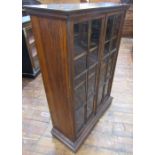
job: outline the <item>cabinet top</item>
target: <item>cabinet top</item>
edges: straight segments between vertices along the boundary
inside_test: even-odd
[[[74,13],[90,11],[94,10],[95,11],[104,11],[114,9],[128,8],[128,4],[122,3],[116,3],[104,2],[101,2],[97,3],[74,3],[62,4],[55,3],[49,4],[33,5],[26,5],[22,8],[24,8],[31,14],[42,13],[46,12],[51,13],[57,13],[61,14],[68,15],[72,13]]]

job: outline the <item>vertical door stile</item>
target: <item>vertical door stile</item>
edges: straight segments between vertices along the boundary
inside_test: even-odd
[[[88,104],[87,106],[88,102],[88,85],[89,83],[88,82],[89,78],[88,80],[89,76],[88,78],[89,74],[89,59],[88,61],[89,57],[90,46],[91,40],[91,20],[89,20],[88,23],[88,39],[87,37],[88,41],[87,40],[88,44],[87,48],[86,63],[86,69],[87,67],[86,76],[86,99],[85,114],[85,122],[87,122],[87,108]]]
[[[67,20],[67,31],[68,35],[67,40],[67,44],[69,53],[68,58],[69,69],[70,73],[69,72],[70,76],[70,89],[71,89],[70,93],[71,93],[70,97],[70,101],[73,103],[74,101],[74,84],[75,86],[74,79],[74,66],[73,68],[74,60],[73,62],[74,58],[74,54],[73,50],[75,49],[73,49],[74,43],[74,25],[72,20]],[[76,128],[75,121],[73,121],[73,125],[74,141],[76,137]],[[71,113],[72,113],[73,120],[75,120],[74,109],[75,109],[75,105],[76,104],[72,104],[72,109]]]
[[[116,46],[117,50],[116,48],[116,53],[114,57],[114,58],[113,62],[114,60],[113,64],[112,73],[111,82],[108,88],[108,92],[110,95],[112,87],[112,83],[114,76],[115,69],[117,60],[118,54],[120,43],[121,38],[122,28],[124,22],[125,14],[126,16],[126,11],[125,11],[120,13],[121,19],[121,20],[118,30],[119,30],[117,36],[117,41]]]
[[[111,35],[113,35],[114,29],[117,21],[116,21],[116,16],[115,15],[113,20],[113,24],[112,24],[112,32],[111,32]],[[112,44],[113,43],[112,36],[110,41],[109,52],[111,50]],[[110,90],[109,89],[110,89],[110,85],[108,84],[108,88],[107,88],[108,90],[107,90],[107,94],[110,95]],[[114,61],[116,55],[116,52],[115,55],[112,61]],[[110,57],[109,56],[108,63],[110,62]],[[112,80],[112,77],[109,79],[111,81]],[[118,41],[118,37],[116,39]],[[104,89],[105,89],[105,86]],[[105,90],[104,91],[105,92]],[[109,64],[110,65],[110,64]],[[106,73],[107,74],[107,73]],[[104,95],[104,94],[103,95]],[[105,96],[104,97],[105,97]]]
[[[102,57],[102,50],[104,47],[104,42],[105,40],[104,35],[106,31],[106,16],[104,16],[103,18],[102,16],[101,24],[100,35],[99,42],[98,57],[98,64],[96,76],[96,89],[95,94],[94,105],[94,109],[93,107],[94,111],[94,113],[96,116],[97,108],[98,95],[99,87],[100,76],[100,72]]]
[[[102,94],[102,97],[101,102],[104,102],[106,98],[106,94],[105,93],[106,89],[106,85],[110,84],[109,83],[107,84],[108,79],[107,74],[108,76],[108,68],[106,68],[106,73],[105,74],[106,78],[105,76],[105,82]],[[110,44],[108,50],[109,51],[110,51],[112,44],[112,37],[114,29],[115,19],[116,18],[113,14],[112,17],[113,15],[112,28],[110,33],[110,37],[109,40]],[[104,59],[105,62],[107,58],[108,67],[110,64],[109,65],[110,57],[109,55],[106,59]],[[107,17],[107,21],[108,23],[108,18],[111,16]]]

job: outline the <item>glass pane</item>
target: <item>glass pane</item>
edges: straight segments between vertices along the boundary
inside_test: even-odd
[[[80,108],[75,111],[75,122],[76,128],[76,132],[80,132],[79,131],[82,127],[84,123],[84,106],[81,106]]]
[[[108,96],[108,92],[109,80],[107,80],[105,85],[104,92],[104,99]]]
[[[101,19],[96,19],[98,20],[93,20],[91,24],[91,41],[90,46],[91,50],[96,49],[98,46],[100,34],[101,23]]]
[[[98,66],[96,66],[90,69],[89,70],[89,76],[95,75],[96,73],[96,67]]]
[[[80,85],[85,82],[86,82],[86,74],[83,75],[82,75],[77,79],[76,79],[74,83],[75,84],[75,88],[76,87]]]
[[[75,76],[76,76],[82,72],[86,70],[86,56],[83,56],[83,57],[75,61]]]
[[[93,96],[95,92],[95,75],[94,75],[88,78],[88,91],[87,96],[90,97],[88,96]]]
[[[115,59],[115,53],[113,53],[109,58],[108,66],[107,73],[107,77],[109,77],[110,78],[112,74],[113,67]]]
[[[78,88],[73,91],[75,92],[74,94],[75,96],[74,95],[75,101],[75,109],[81,106],[82,104],[83,106],[86,102],[86,84],[85,83]]]
[[[106,74],[107,66],[109,65],[105,64],[102,62],[101,65],[100,71],[99,84],[98,97],[97,104],[100,104],[102,99],[103,90],[104,84],[105,86]]]
[[[109,61],[107,72],[107,78],[110,78],[112,66],[112,61]]]
[[[30,46],[32,46],[31,49],[31,53],[34,65],[34,68],[37,69],[39,68],[39,62],[36,48],[34,43]]]
[[[112,35],[112,30],[114,18],[114,16],[109,16],[108,19],[107,23],[106,36],[106,41],[110,39],[111,39]]]
[[[95,87],[96,69],[96,65],[98,62],[98,50],[100,34],[101,24],[101,19],[94,20],[80,23],[74,25],[74,68],[76,80],[74,78],[74,82],[75,86],[74,91],[76,115],[76,126],[78,131],[84,122],[84,116],[89,117],[93,110],[93,102],[95,91]],[[80,76],[77,80],[77,77],[80,73]],[[80,109],[79,113],[76,109]],[[87,111],[87,115],[83,113]],[[86,109],[84,110],[84,105]],[[82,115],[78,117],[78,115]],[[86,101],[87,98],[87,103]]]
[[[114,25],[113,36],[119,35],[118,34],[121,21],[121,15],[115,15],[115,23]]]
[[[87,118],[92,114],[93,110],[93,106],[94,96],[93,95],[89,97],[87,103]]]
[[[113,39],[112,41],[111,50],[112,50],[116,49],[117,41],[117,39]]]
[[[39,64],[38,56],[37,55],[34,57],[33,58],[35,69],[38,69],[40,65]]]
[[[37,55],[37,51],[34,43],[32,46],[31,44],[32,48],[31,46],[31,51],[32,57],[35,57]]]
[[[88,59],[88,63],[89,67],[97,63],[98,61],[97,51],[89,53]]]
[[[93,68],[89,70],[88,75],[88,85],[87,100],[87,118],[90,116],[93,111],[93,103],[95,94],[95,90],[96,84],[95,85],[96,79],[96,67],[93,67]]]
[[[34,36],[32,30],[32,28],[30,27],[26,29],[27,33],[27,37],[29,44],[35,43],[34,42]]]
[[[104,51],[104,56],[105,56],[109,53],[110,49],[110,42],[109,42],[105,44]]]
[[[74,53],[75,51],[74,55],[75,57],[83,53],[86,53],[86,51],[88,47],[88,22],[84,22],[82,23],[74,24]]]

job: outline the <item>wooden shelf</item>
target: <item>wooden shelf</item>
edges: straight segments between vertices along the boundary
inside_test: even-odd
[[[80,54],[74,58],[74,62],[75,61],[79,59],[82,58],[82,57],[87,55],[87,52],[84,52]]]
[[[106,40],[104,44],[110,43],[112,40],[117,39],[117,36],[114,36],[110,39]]]
[[[90,48],[89,52],[95,52],[93,51],[97,50],[98,46],[93,46],[95,47]]]
[[[104,55],[103,60],[107,59],[107,58],[117,51],[116,47],[115,49],[114,49],[110,52],[108,54]]]
[[[86,79],[83,80],[78,84],[75,86],[75,90],[79,88],[81,86],[86,82]],[[95,73],[90,73],[92,74],[88,76],[89,79],[94,76],[95,76]],[[80,77],[79,76],[79,78],[80,78]],[[76,80],[77,80],[77,79],[76,78]]]
[[[77,56],[74,57],[74,60],[76,61],[77,60],[83,57],[82,57],[87,55],[87,52],[85,51],[84,52],[81,52],[81,54],[78,54]],[[98,47],[96,46],[91,48],[91,47],[89,51],[91,53],[97,50]],[[78,53],[78,52],[75,52]],[[79,53],[80,53],[80,52]]]
[[[94,67],[99,63],[97,62],[92,65],[88,67],[90,68],[84,70],[84,71],[77,75],[76,75],[74,79],[76,80],[77,79],[81,76],[85,74],[86,72]]]

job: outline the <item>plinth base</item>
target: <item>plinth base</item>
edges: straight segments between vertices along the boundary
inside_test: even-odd
[[[98,121],[99,119],[104,113],[110,105],[112,101],[113,98],[112,97],[108,97],[110,98],[102,105],[100,107],[97,113],[91,120],[91,121],[88,122],[86,126],[83,130],[79,137],[78,137],[76,141],[73,142],[66,137],[60,132],[57,129],[53,128],[51,132],[54,137],[55,137],[67,146],[74,152],[76,152],[80,146],[84,141],[92,130],[95,125]]]

